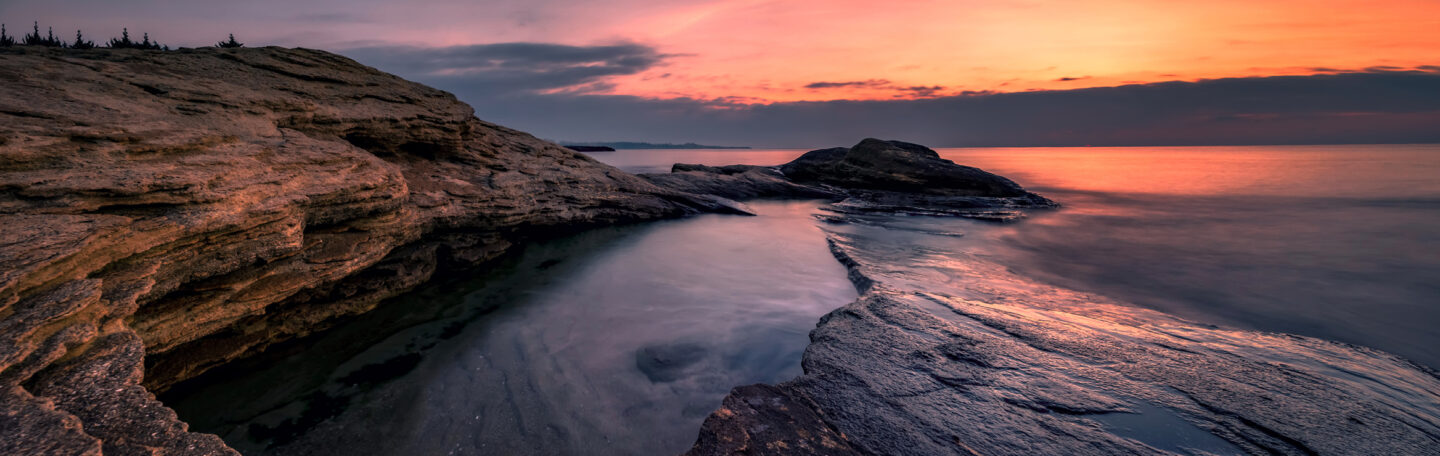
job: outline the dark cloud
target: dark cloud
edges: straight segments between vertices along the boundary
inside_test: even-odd
[[[815,82],[805,85],[804,88],[811,89],[824,89],[835,88],[858,87],[887,87],[891,85],[890,81],[882,79],[870,79],[872,80],[858,81],[836,82]]]
[[[904,92],[908,92],[914,96],[919,97],[931,97],[936,95],[946,87],[935,85],[933,86],[911,86],[898,88]]]
[[[1061,82],[1065,82],[1081,80],[1090,78],[1090,76],[1083,76],[1079,77],[1062,77],[1055,80]]]
[[[461,86],[498,95],[532,92],[557,91],[568,93],[592,93],[610,87],[603,80],[609,77],[639,73],[659,65],[667,58],[675,56],[657,52],[654,48],[637,44],[625,44],[598,46],[573,46],[556,44],[519,42],[432,48],[386,46],[348,49],[340,52],[372,66],[443,87]]]
[[[627,96],[571,95],[529,95],[497,99],[488,91],[462,85],[442,86],[474,104],[481,118],[549,137],[595,140],[640,140],[806,148],[847,144],[866,136],[906,139],[934,146],[1180,145],[1225,144],[1284,144],[1440,142],[1440,72],[1407,71],[1374,73],[1358,72],[1316,75],[1218,79],[1193,82],[1171,82],[1073,90],[1012,93],[984,93],[909,100],[807,102],[751,104],[746,100],[647,99]]]

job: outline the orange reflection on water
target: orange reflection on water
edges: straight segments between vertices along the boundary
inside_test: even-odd
[[[1440,145],[1384,145],[1380,146],[1243,146],[1046,148],[990,148],[940,149],[942,156],[964,165],[974,166],[1009,177],[1027,187],[1088,193],[1283,196],[1298,197],[1341,197],[1426,195],[1440,191],[1440,170],[1435,161],[1421,158],[1440,153]],[[1399,169],[1388,164],[1394,160],[1418,165]]]

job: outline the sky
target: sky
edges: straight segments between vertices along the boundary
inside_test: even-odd
[[[767,147],[813,147],[850,143],[864,135],[905,139],[938,146],[1042,145],[1236,144],[1440,141],[1440,66],[1440,0],[1214,0],[1199,2],[1121,0],[783,1],[757,0],[472,1],[288,0],[0,0],[0,18],[14,35],[37,20],[68,38],[77,28],[104,40],[124,27],[174,46],[204,46],[234,34],[249,46],[274,45],[325,49],[453,93],[475,106],[478,117],[558,140],[699,142]]]

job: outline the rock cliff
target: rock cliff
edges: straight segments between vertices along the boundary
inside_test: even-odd
[[[666,189],[527,134],[475,119],[472,109],[449,94],[394,77],[333,54],[305,49],[75,50],[12,48],[0,50],[0,233],[0,454],[233,454],[213,435],[191,433],[151,392],[268,345],[325,328],[344,316],[362,312],[449,269],[491,260],[525,237],[595,226],[727,209],[706,198]]]

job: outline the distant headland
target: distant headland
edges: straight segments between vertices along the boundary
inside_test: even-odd
[[[613,150],[634,149],[752,149],[747,146],[730,146],[704,145],[691,142],[681,144],[665,143],[633,142],[589,142],[567,141],[554,141],[573,150],[588,149],[583,151],[598,151],[602,148],[609,148]]]

